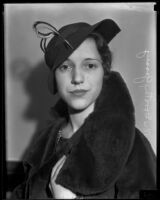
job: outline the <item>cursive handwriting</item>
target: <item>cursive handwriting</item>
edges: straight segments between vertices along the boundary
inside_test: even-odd
[[[150,88],[150,86],[152,82],[152,78],[150,64],[150,54],[149,56],[150,51],[149,50],[145,50],[141,52],[140,51],[137,55],[136,53],[136,58],[140,59],[144,58],[145,60],[145,74],[142,76],[138,77],[133,80],[134,83],[139,85],[139,87],[143,87],[145,92],[144,107],[144,112],[145,120],[143,124],[144,128],[144,132],[147,133],[151,133],[152,130],[149,125],[149,121],[153,119],[152,118],[150,110],[150,104],[153,99],[153,94]]]

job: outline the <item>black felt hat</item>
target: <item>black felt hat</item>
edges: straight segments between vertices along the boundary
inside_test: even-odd
[[[41,45],[45,55],[45,59],[47,66],[52,70],[51,74],[49,78],[49,89],[53,95],[56,91],[54,89],[54,70],[69,57],[72,53],[87,37],[87,36],[93,32],[97,32],[103,36],[107,43],[109,43],[120,31],[120,29],[118,25],[111,19],[105,19],[95,24],[91,25],[87,23],[83,22],[74,23],[67,25],[64,26],[57,31],[54,27],[50,25],[51,28],[47,28],[50,29],[54,29],[53,32],[54,37],[49,41],[48,45],[43,47],[43,42],[47,40],[41,40]],[[48,34],[43,34],[46,35]]]

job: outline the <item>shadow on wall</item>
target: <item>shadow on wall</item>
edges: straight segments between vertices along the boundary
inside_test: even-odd
[[[51,119],[51,115],[49,113],[51,107],[53,107],[57,100],[57,96],[53,96],[49,91],[47,86],[47,82],[49,71],[47,67],[44,62],[37,63],[39,64],[35,66],[28,65],[30,64],[25,61],[25,60],[21,59],[14,61],[12,64],[10,74],[11,72],[11,77],[17,81],[21,81],[23,85],[23,88],[25,93],[29,99],[29,103],[24,111],[21,117],[27,121],[33,120],[37,122],[36,129],[32,136],[27,148],[24,151],[22,155],[21,160],[23,160],[27,154],[33,144],[35,140],[39,135],[41,130],[48,124]],[[7,163],[7,173],[8,175],[7,180],[7,185],[8,191],[12,191],[16,186],[17,184],[22,182],[24,180],[24,176],[22,168],[22,163]],[[14,179],[16,178],[16,182],[12,179]]]
[[[57,100],[57,96],[54,96],[49,92],[47,83],[48,75],[50,72],[44,62],[40,62],[38,65],[33,68],[32,69],[27,78],[25,82],[24,88],[26,92],[30,99],[30,102],[25,111],[23,114],[24,119],[29,120],[35,120],[37,123],[37,125],[35,133],[34,133],[29,145],[28,149],[30,149],[30,147],[34,141],[40,133],[40,132],[47,124],[51,117],[49,114],[50,108],[53,107]],[[27,148],[26,151],[23,156],[24,158],[27,152]]]

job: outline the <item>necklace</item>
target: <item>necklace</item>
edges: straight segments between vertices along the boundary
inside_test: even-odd
[[[62,136],[62,129],[59,129],[57,137],[57,141],[56,144],[58,144]]]

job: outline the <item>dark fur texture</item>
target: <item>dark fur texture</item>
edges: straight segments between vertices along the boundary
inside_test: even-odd
[[[120,198],[133,198],[138,197],[138,191],[141,189],[151,189],[155,188],[155,156],[147,139],[135,128],[134,107],[129,93],[125,83],[118,72],[112,72],[109,78],[105,78],[104,81],[102,91],[96,102],[95,111],[91,113],[82,126],[77,132],[78,138],[77,142],[73,145],[72,149],[57,178],[56,182],[76,193],[85,196],[93,196],[102,195],[102,198],[113,198],[116,196]],[[59,128],[65,119],[66,111],[65,113],[63,102],[59,101],[54,111],[54,118],[51,126],[48,127],[40,137],[33,149],[29,155],[25,162],[27,166],[31,166],[30,177],[26,183],[25,190],[27,195],[33,198],[46,198],[45,189],[52,166],[53,160],[53,151],[55,143],[55,139]]]

